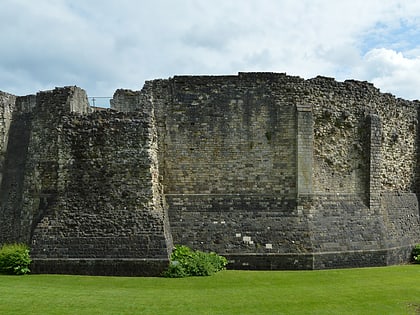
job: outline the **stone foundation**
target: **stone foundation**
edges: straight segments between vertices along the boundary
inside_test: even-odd
[[[30,267],[31,273],[38,274],[60,274],[83,275],[108,276],[161,276],[163,272],[167,269],[169,262],[167,259],[90,259],[82,258],[78,259],[74,258],[58,259],[43,259],[35,258]]]

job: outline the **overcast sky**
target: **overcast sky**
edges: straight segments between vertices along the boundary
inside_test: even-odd
[[[178,74],[234,74],[247,71],[283,72],[308,79],[320,75],[334,77],[338,80],[353,79],[370,81],[383,91],[408,99],[420,99],[420,1],[372,0],[146,0],[0,0],[0,90],[19,95],[31,94],[57,86],[76,85],[85,89],[89,96],[111,96],[117,88],[141,89],[145,80],[171,77]]]

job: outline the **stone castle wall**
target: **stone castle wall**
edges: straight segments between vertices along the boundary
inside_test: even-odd
[[[321,78],[309,79],[311,102],[314,114],[314,126],[315,138],[314,149],[315,159],[314,167],[315,171],[314,190],[320,192],[346,192],[363,193],[366,189],[369,173],[368,158],[366,154],[369,142],[366,136],[368,126],[365,118],[370,115],[375,115],[379,117],[382,128],[380,177],[381,185],[380,190],[414,192],[416,183],[416,162],[418,114],[418,103],[395,98],[389,94],[381,94],[372,84],[354,81],[339,83],[331,79]]]
[[[130,115],[111,111],[91,112],[85,92],[78,88],[71,87],[40,93],[36,96],[36,105],[24,120],[18,112],[14,118],[19,125],[19,131],[27,130],[18,136],[10,133],[9,150],[10,159],[8,172],[19,174],[7,177],[10,182],[2,181],[2,223],[8,223],[11,231],[1,230],[2,242],[22,241],[30,244],[34,272],[56,272],[134,275],[139,274],[156,274],[167,266],[168,252],[172,246],[166,230],[168,226],[161,196],[155,173],[157,169],[156,147],[153,143],[156,139],[151,126],[150,113],[138,113]],[[25,154],[16,151],[26,150]]]
[[[310,247],[309,239],[304,232],[308,230],[305,218],[297,214],[296,207],[297,181],[297,131],[296,108],[291,100],[283,96],[284,90],[295,83],[288,77],[262,73],[256,81],[254,76],[190,77],[176,77],[171,80],[154,82],[147,93],[161,96],[160,100],[153,97],[157,112],[161,151],[161,165],[164,165],[163,184],[166,201],[168,205],[172,233],[175,242],[208,251],[213,250],[226,255],[280,252],[297,252]]]
[[[413,197],[417,191],[417,125],[418,103],[397,99],[391,95],[381,93],[372,84],[350,80],[343,83],[323,77],[306,80],[281,74],[263,73],[241,73],[237,76],[199,77],[184,76],[148,82],[140,93],[154,104],[158,123],[162,179],[174,241],[205,250],[215,250],[231,258],[235,267],[255,265],[273,268],[284,266],[300,268],[322,268],[355,265],[375,265],[406,260],[414,240],[418,239],[418,208]],[[115,109],[126,111],[141,110],[132,102],[119,102]],[[135,92],[120,91],[116,99],[120,100]]]
[[[147,81],[141,91],[117,90],[111,102],[113,110],[95,111],[89,108],[83,89],[69,87],[18,98],[8,94],[1,94],[3,117],[0,128],[3,141],[3,179],[1,185],[0,242],[19,240],[31,243],[36,271],[102,274],[123,274],[156,273],[164,268],[173,244],[183,244],[206,251],[215,251],[228,257],[232,269],[312,269],[393,264],[407,261],[413,244],[420,241],[418,194],[418,102],[411,102],[383,93],[367,82],[349,81],[341,83],[329,78],[319,77],[308,80],[275,73],[241,73],[236,76],[176,76],[172,79]]]

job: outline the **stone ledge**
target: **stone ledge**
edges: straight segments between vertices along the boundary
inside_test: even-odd
[[[85,259],[38,259],[34,258],[30,268],[33,274],[65,274],[80,275],[103,276],[160,276],[166,270],[169,263],[169,259]]]
[[[407,245],[405,246],[374,250],[370,249],[366,250],[359,250],[324,252],[292,253],[264,253],[234,254],[222,254],[229,260],[228,269],[241,270],[311,270],[364,267],[376,267],[401,264],[406,263],[410,260],[411,251],[414,245]]]

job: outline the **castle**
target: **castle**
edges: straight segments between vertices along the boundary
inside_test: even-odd
[[[141,91],[117,90],[111,101],[111,109],[100,110],[89,106],[85,91],[77,87],[65,87],[22,97],[0,92],[0,243],[25,242],[31,247],[32,272],[107,275],[158,275],[165,269],[174,243],[205,251],[215,251],[229,259],[229,268],[262,270],[335,268],[390,265],[407,262],[414,244],[420,242],[420,222],[418,196],[420,191],[419,120],[420,102],[403,100],[381,92],[370,83],[351,80],[340,82],[322,76],[307,80],[278,73],[240,73],[232,76],[178,76],[168,79],[147,81]]]

